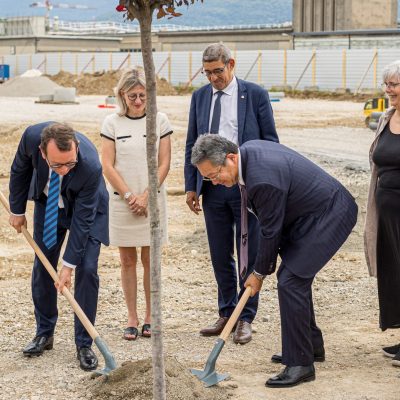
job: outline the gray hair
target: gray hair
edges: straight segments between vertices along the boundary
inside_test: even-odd
[[[227,47],[221,42],[219,43],[215,43],[211,44],[204,50],[202,58],[202,62],[209,62],[222,61],[225,65],[232,58],[230,49]]]
[[[143,86],[141,87],[146,88],[146,84],[144,71],[142,67],[137,67],[125,71],[118,82],[116,89],[116,94],[117,102],[119,106],[120,110],[119,109],[118,115],[122,116],[126,115],[128,111],[128,107],[125,100],[123,96],[123,92],[126,92],[138,85]]]
[[[79,142],[73,129],[73,128],[66,124],[58,123],[53,123],[48,125],[42,130],[41,135],[41,140],[40,147],[47,156],[47,149],[48,143],[53,139],[58,149],[62,152],[70,151],[72,148],[72,143],[74,142],[78,148]]]
[[[383,82],[387,82],[390,78],[394,77],[399,80],[400,80],[400,60],[397,60],[393,62],[384,67],[383,71],[382,72],[382,76]]]
[[[227,154],[238,154],[238,146],[234,143],[223,137],[217,134],[206,134],[200,136],[196,141],[192,149],[191,162],[193,165],[197,165],[207,160],[211,162],[215,166],[224,165]]]

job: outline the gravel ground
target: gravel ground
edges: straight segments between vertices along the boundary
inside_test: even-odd
[[[193,389],[193,398],[219,398],[222,389],[225,398],[245,400],[262,399],[393,400],[398,399],[399,371],[380,352],[381,346],[400,342],[397,331],[380,332],[378,325],[378,309],[375,279],[368,277],[362,249],[362,230],[369,173],[367,153],[374,133],[363,127],[362,103],[285,99],[273,105],[281,142],[299,151],[316,162],[344,183],[356,198],[360,210],[358,222],[348,241],[316,278],[314,288],[314,297],[317,321],[325,335],[327,361],[316,365],[317,377],[316,381],[285,390],[266,389],[264,383],[268,377],[280,371],[281,367],[268,361],[272,354],[280,349],[280,328],[275,275],[267,279],[262,290],[260,308],[254,324],[253,340],[245,346],[235,345],[229,339],[218,359],[217,372],[228,372],[232,378],[221,383],[218,392],[211,389]],[[1,209],[0,228],[0,399],[22,399],[27,400],[131,398],[142,400],[146,398],[134,390],[142,381],[137,368],[130,382],[132,393],[121,398],[125,386],[116,384],[114,390],[101,389],[102,383],[91,380],[89,374],[79,369],[75,354],[73,335],[72,312],[65,299],[59,298],[59,316],[54,349],[37,358],[25,360],[20,350],[33,337],[35,326],[30,291],[32,252],[22,236],[15,234],[8,225],[6,213]],[[168,196],[170,245],[163,250],[163,308],[165,353],[178,363],[173,368],[177,372],[174,383],[186,390],[192,383],[184,371],[192,367],[203,368],[216,339],[200,337],[198,330],[216,318],[216,287],[210,263],[203,219],[188,212],[183,196]],[[6,194],[10,164],[22,131],[29,124],[51,119],[69,122],[99,144],[98,134],[102,118],[112,111],[96,108],[105,101],[103,97],[81,96],[79,105],[55,106],[34,103],[34,98],[0,98],[0,145],[0,189]],[[151,356],[151,341],[141,337],[135,342],[123,341],[121,335],[126,323],[126,311],[120,284],[117,248],[109,247],[102,250],[99,269],[101,284],[97,322],[96,327],[119,363],[130,361],[140,365]],[[168,114],[174,127],[172,168],[168,180],[169,187],[179,188],[183,186],[183,152],[190,97],[159,97],[159,109]],[[139,313],[144,317],[144,295],[139,289]],[[170,394],[170,400],[181,398]]]

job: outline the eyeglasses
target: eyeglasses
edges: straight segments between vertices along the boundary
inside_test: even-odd
[[[54,170],[55,169],[61,169],[63,167],[68,167],[66,168],[71,169],[73,168],[77,165],[78,161],[70,162],[66,163],[54,164],[50,164],[47,159],[49,167]]]
[[[146,99],[146,95],[142,93],[138,94],[127,94],[127,98],[131,101],[136,101],[137,98],[139,98],[141,102],[144,102]]]
[[[75,160],[77,161],[73,161],[65,163],[57,163],[51,164],[47,158],[46,156],[46,160],[50,168],[54,170],[63,168],[64,167],[68,167],[66,168],[70,169],[74,168],[78,163],[78,159]],[[77,147],[76,154],[77,156],[78,154],[78,149]]]
[[[215,176],[203,177],[204,182],[205,181],[215,181],[219,180],[222,167],[222,164],[218,169],[216,173],[212,175],[214,175]]]
[[[211,70],[206,70],[202,69],[202,74],[204,74],[208,77],[211,77],[211,75],[220,76],[222,75],[228,63],[227,62],[224,66],[224,67],[213,69],[215,70],[209,71]]]
[[[381,86],[383,90],[387,89],[392,90],[390,89],[395,89],[396,87],[400,85],[400,82],[396,83],[390,82],[385,82],[381,84]]]

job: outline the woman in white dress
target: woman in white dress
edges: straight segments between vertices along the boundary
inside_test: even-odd
[[[150,278],[150,228],[148,212],[148,184],[146,146],[146,96],[144,72],[140,67],[125,72],[118,83],[116,91],[116,95],[120,111],[106,117],[101,130],[102,142],[102,157],[103,171],[108,183],[110,198],[110,243],[119,248],[121,267],[121,281],[128,312],[127,327],[124,331],[123,337],[127,340],[135,340],[138,336],[139,319],[137,311],[137,274],[136,269],[138,256],[137,247],[141,248],[140,254],[144,270],[143,281],[146,305],[146,309],[142,327],[142,336],[151,337]],[[165,114],[158,112],[157,117],[157,131],[159,198],[160,219],[162,230],[162,244],[167,243],[166,191],[163,183],[170,169],[171,148],[170,135],[172,131],[168,118]]]

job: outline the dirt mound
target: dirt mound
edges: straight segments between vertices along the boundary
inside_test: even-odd
[[[123,72],[122,70],[120,71],[104,71],[96,72],[93,74],[86,73],[78,75],[75,75],[68,72],[62,71],[55,75],[48,77],[54,82],[61,86],[68,87],[75,87],[78,95],[97,95],[114,96],[114,90]],[[157,78],[157,95],[177,95],[176,90],[163,78]]]
[[[0,96],[11,97],[37,97],[41,95],[52,95],[55,89],[60,87],[57,83],[44,76],[34,76],[26,77],[18,76],[11,79],[0,85]]]
[[[296,91],[287,90],[285,92],[285,96],[293,98],[306,99],[321,99],[332,100],[345,101],[364,102],[371,98],[383,95],[380,92],[376,93],[362,93],[354,94],[350,92],[319,91],[309,90],[294,90]],[[274,93],[270,91],[271,95]]]
[[[108,378],[105,377],[97,378],[92,387],[93,398],[97,400],[107,400],[111,398],[114,400],[128,399],[133,400],[153,400],[152,391],[153,380],[152,371],[152,363],[151,359],[146,359],[133,362],[126,362],[119,368],[111,373]],[[228,396],[226,389],[218,386],[207,388],[174,358],[166,358],[165,364],[167,399],[172,400],[225,400]]]

